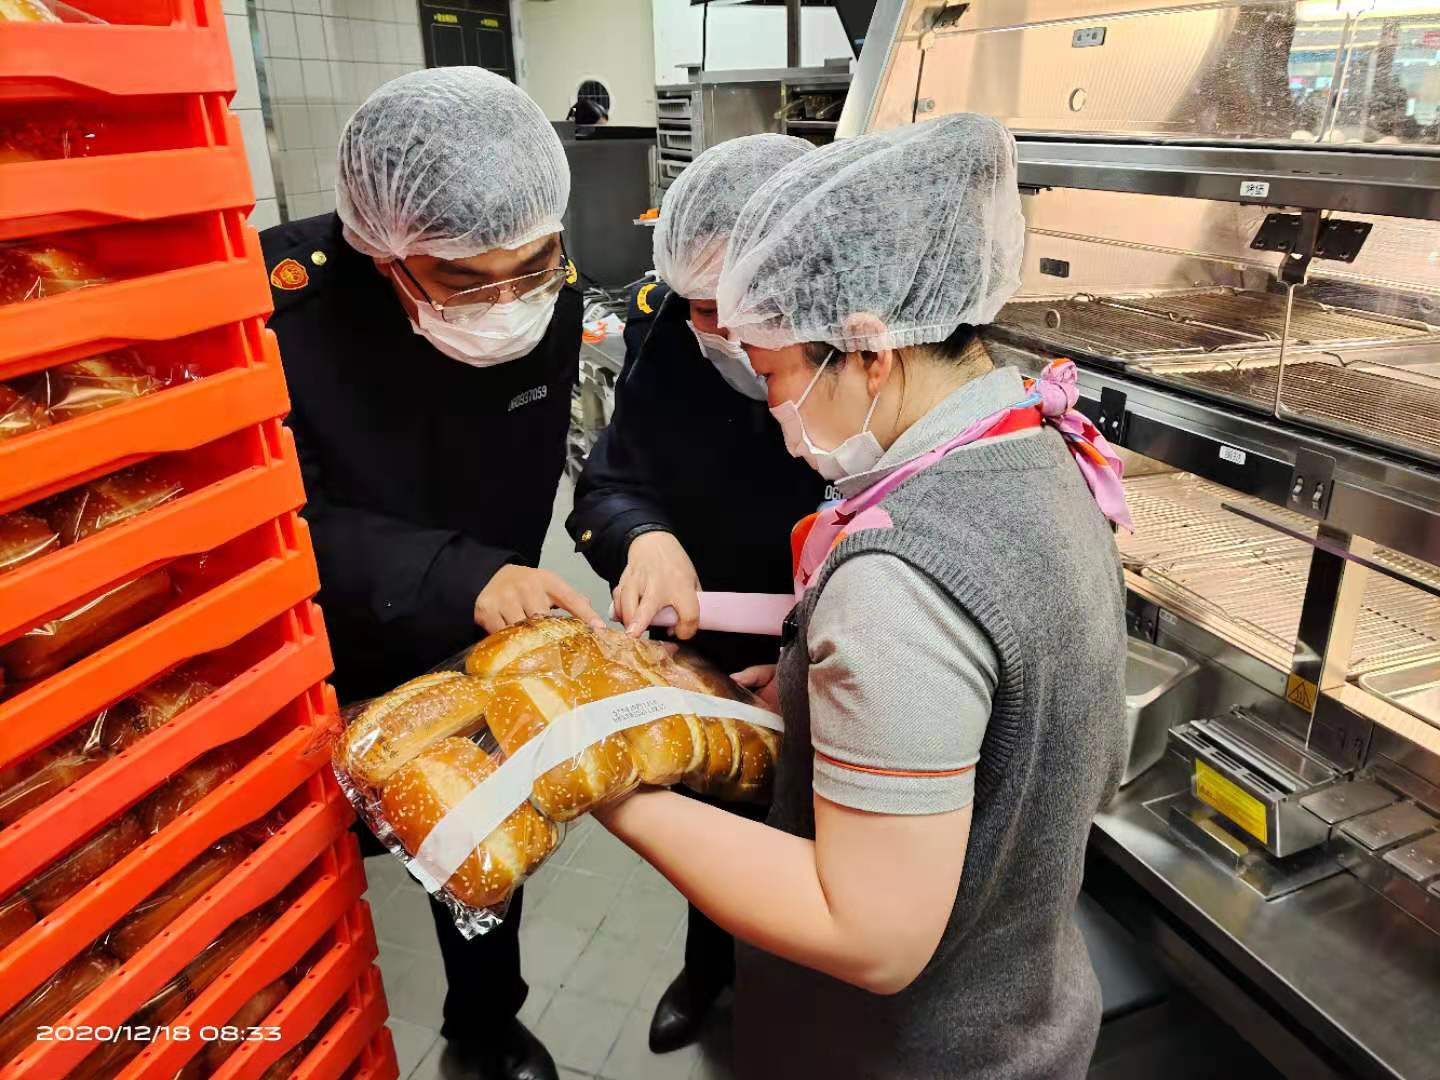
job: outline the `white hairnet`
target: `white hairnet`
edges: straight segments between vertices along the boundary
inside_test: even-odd
[[[834,143],[797,159],[760,187],[744,208],[731,236],[717,296],[719,321],[743,342],[773,349],[800,342],[826,342],[845,351],[872,351],[942,341],[961,324],[987,324],[1019,286],[1024,227],[1018,190],[1015,141],[1002,124],[980,114],[958,114]]]
[[[791,136],[769,133],[732,138],[705,151],[684,169],[664,196],[653,238],[654,265],[660,277],[677,293],[685,298],[714,299],[718,286],[726,244],[745,203],[760,185],[786,164],[815,148],[807,141]]]
[[[345,126],[338,151],[337,208],[348,241],[361,252],[383,260],[421,254],[462,259],[496,248],[516,248],[560,229],[570,190],[569,168],[558,136],[538,105],[518,87],[498,75],[476,67],[447,67],[411,72],[382,85],[360,107]]]

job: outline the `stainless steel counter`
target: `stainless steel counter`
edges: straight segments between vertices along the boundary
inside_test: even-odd
[[[1147,804],[1187,788],[1187,774],[1178,759],[1169,757],[1118,795],[1094,821],[1086,889],[1159,956],[1169,972],[1241,1032],[1288,1075],[1440,1078],[1440,938],[1345,872],[1268,902],[1222,867],[1179,838]]]

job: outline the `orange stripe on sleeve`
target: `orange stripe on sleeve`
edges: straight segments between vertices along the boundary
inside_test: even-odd
[[[920,771],[888,769],[876,767],[864,766],[843,761],[815,749],[815,755],[829,764],[852,771],[873,775],[907,778],[938,778],[958,776],[973,771],[973,765],[950,770],[940,770]]]

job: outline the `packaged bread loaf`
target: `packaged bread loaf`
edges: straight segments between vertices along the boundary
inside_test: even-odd
[[[3,949],[21,936],[39,920],[32,904],[22,893],[16,893],[0,902],[0,949]]]
[[[28,511],[16,511],[0,516],[0,576],[57,549],[60,545],[60,535],[46,520]]]
[[[98,878],[143,842],[147,834],[133,814],[124,814],[39,875],[22,890],[41,917],[48,916],[88,884]]]
[[[99,986],[119,968],[118,960],[99,950],[92,950],[68,964],[29,995],[0,1021],[0,1065],[9,1062],[35,1041],[41,1026],[52,1026]]]
[[[104,747],[70,740],[66,752],[48,758],[27,776],[0,790],[0,828],[10,826],[100,766],[109,757]]]
[[[106,949],[123,960],[128,960],[241,864],[249,853],[249,846],[234,837],[222,840],[193,861],[132,910],[124,919],[113,927],[106,939]]]
[[[534,778],[531,797],[536,807],[555,821],[567,821],[634,789],[640,776],[624,736],[616,733],[592,743]],[[586,701],[606,696],[603,678],[591,680],[589,695],[577,682],[559,673],[510,677],[497,683],[486,713],[487,724],[507,756],[515,754],[520,748],[546,730],[552,721],[568,713]]]
[[[42,243],[0,244],[0,305],[43,299],[79,289],[103,284],[109,280],[87,256],[68,247]],[[28,0],[18,0],[21,5]],[[12,3],[16,0],[0,0]]]
[[[120,350],[66,363],[47,370],[44,374],[46,391],[45,402],[50,416],[56,424],[155,393],[165,387],[170,379],[148,366],[134,350]]]
[[[0,22],[61,22],[60,18],[52,12],[50,8],[40,0],[0,0]]]
[[[554,616],[543,616],[526,620],[488,636],[469,651],[464,660],[464,669],[468,674],[493,679],[503,673],[522,658],[538,649],[587,633],[587,625],[576,619]],[[543,670],[532,664],[526,671]]]
[[[47,677],[71,663],[84,657],[149,621],[165,608],[171,599],[171,581],[167,570],[160,569],[116,587],[63,615],[50,620],[0,648],[0,664],[13,680],[25,682]]]
[[[183,494],[183,486],[159,469],[147,464],[126,469],[98,479],[45,501],[39,508],[64,545],[68,546],[164,504]]]
[[[238,771],[244,763],[238,752],[228,747],[222,747],[201,757],[140,803],[135,812],[147,834],[159,833],[176,818],[198,803]]]
[[[494,927],[511,892],[559,842],[559,826],[644,784],[665,785],[683,782],[726,798],[760,799],[766,796],[778,747],[778,720],[747,692],[713,669],[680,665],[669,648],[612,631],[596,631],[573,617],[535,617],[492,635],[438,670],[345,712],[349,726],[335,752],[336,775],[359,815],[423,884],[446,903],[466,936]]]
[[[104,738],[107,749],[117,753],[146,737],[213,693],[217,688],[209,679],[188,667],[182,667],[163,676],[137,691],[111,710],[105,724]]]
[[[496,764],[486,752],[470,740],[448,737],[420,754],[399,769],[385,785],[380,801],[384,817],[408,852],[418,852],[436,825],[482,782],[496,771]],[[514,889],[555,849],[560,837],[555,825],[525,802],[470,850],[454,874],[443,883],[448,892],[462,903],[476,909],[494,908],[504,903]]]
[[[0,383],[0,442],[48,427],[51,423],[49,412],[40,401],[30,394],[9,385]]]
[[[426,674],[363,706],[349,721],[339,751],[341,762],[350,775],[364,785],[377,789],[398,770],[426,747],[448,736],[471,736],[485,725],[485,710],[492,694],[491,683],[453,670]]]
[[[207,1044],[202,1052],[198,1063],[204,1071],[204,1075],[212,1075],[242,1046],[256,1037],[265,1019],[288,995],[290,988],[286,980],[282,977],[261,988],[221,1027],[221,1036]]]

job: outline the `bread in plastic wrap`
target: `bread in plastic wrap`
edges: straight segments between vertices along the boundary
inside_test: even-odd
[[[52,422],[48,410],[32,394],[0,382],[0,441],[24,435],[49,426]]]
[[[53,422],[60,423],[154,393],[166,387],[173,380],[173,373],[153,370],[133,350],[120,350],[62,364],[45,372],[46,406]]]
[[[47,521],[32,512],[20,510],[0,515],[0,575],[11,571],[60,547],[61,536]]]
[[[238,751],[228,747],[222,747],[206,754],[180,772],[171,780],[138,805],[136,813],[149,835],[161,831],[172,821],[204,798],[240,769],[244,762]]]
[[[764,799],[779,744],[777,735],[736,715],[767,723],[771,717],[755,697],[704,664],[682,665],[667,646],[593,628],[575,618],[543,615],[501,630],[430,674],[345,711],[350,726],[338,745],[334,764],[342,788],[370,828],[450,910],[467,937],[496,926],[512,891],[557,846],[563,824],[640,786],[683,782],[725,798]],[[476,845],[475,830],[494,830]],[[707,698],[718,715],[706,716]]]
[[[38,916],[29,900],[21,893],[16,893],[0,902],[0,949],[4,948],[20,937],[38,921]]]
[[[85,657],[150,620],[164,609],[172,598],[172,582],[168,571],[160,569],[113,588],[66,613],[48,620],[0,647],[0,665],[15,681],[31,681],[44,678]]]
[[[548,645],[555,645],[567,639],[586,634],[588,629],[584,623],[576,619],[558,616],[541,616],[526,620],[488,636],[469,651],[464,658],[464,669],[469,675],[492,679],[507,671],[520,660],[536,650]],[[518,670],[531,672],[550,669],[533,665]]]
[[[378,788],[400,768],[431,744],[449,736],[469,736],[483,728],[492,690],[488,682],[453,671],[439,671],[416,678],[364,706],[346,727],[338,754],[348,774],[367,787]]]
[[[72,961],[30,994],[0,1021],[0,1065],[10,1061],[35,1041],[40,1027],[53,1025],[118,969],[120,963],[103,951],[93,950]]]
[[[219,842],[191,862],[143,901],[110,930],[105,941],[106,949],[123,960],[131,958],[244,861],[250,851],[249,846],[234,836]]]
[[[384,787],[379,807],[408,852],[418,851],[434,826],[497,768],[487,752],[466,738],[445,738],[401,767]],[[444,885],[462,903],[477,909],[494,908],[506,902],[516,886],[554,850],[560,840],[557,828],[528,803],[520,806],[477,846]]]
[[[183,667],[163,675],[137,691],[110,711],[106,719],[103,737],[105,745],[113,752],[117,753],[153,733],[216,691],[217,686],[203,675],[189,667]]]
[[[624,736],[616,733],[593,744],[533,780],[532,799],[536,807],[555,821],[567,821],[634,789],[640,777]],[[623,691],[609,687],[602,678],[591,678],[588,691],[579,683],[560,674],[536,674],[503,679],[496,683],[486,714],[488,726],[507,755],[511,755],[546,729],[551,722],[582,704]]]
[[[92,481],[43,502],[36,508],[60,537],[61,543],[68,546],[171,501],[184,493],[183,485],[149,464],[128,468]]]
[[[109,756],[103,748],[68,739],[64,751],[48,757],[26,777],[0,789],[0,828],[10,826],[101,765]]]
[[[88,884],[106,872],[144,841],[148,834],[135,816],[127,813],[116,819],[80,846],[36,877],[23,890],[41,917],[48,916]]]
[[[68,247],[53,244],[28,243],[0,244],[0,305],[42,299],[78,289],[104,284],[110,279],[86,256]]]

